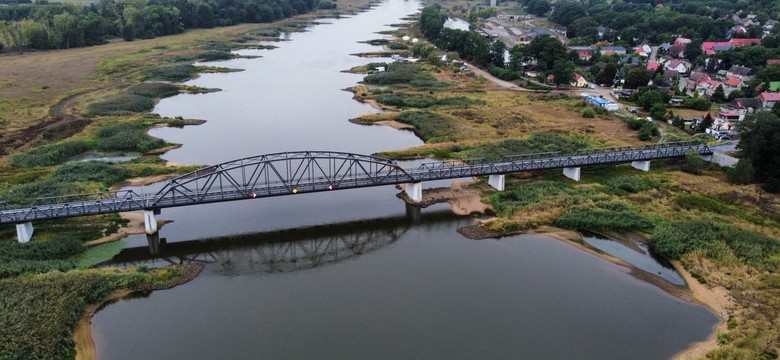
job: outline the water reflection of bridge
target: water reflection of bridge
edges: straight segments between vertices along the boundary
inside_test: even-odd
[[[274,231],[200,240],[168,243],[163,238],[156,245],[152,239],[149,247],[144,246],[124,249],[113,259],[100,265],[105,266],[127,267],[142,265],[153,267],[194,262],[198,262],[216,265],[216,272],[227,275],[242,273],[268,273],[289,272],[314,268],[350,259],[378,250],[396,242],[413,226],[427,227],[447,224],[453,220],[453,215],[448,211],[426,213],[424,217],[419,217],[419,208],[410,207],[411,212],[404,216],[317,226],[295,229]]]

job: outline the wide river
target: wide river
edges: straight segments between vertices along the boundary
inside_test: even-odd
[[[445,204],[422,209],[408,208],[394,195],[399,191],[390,186],[167,209],[158,217],[173,220],[159,232],[164,241],[158,254],[151,255],[144,236],[133,236],[112,263],[159,265],[192,261],[207,262],[207,268],[193,281],[175,288],[111,304],[99,311],[93,319],[93,331],[100,359],[498,359],[665,359],[708,336],[717,318],[705,308],[674,297],[631,275],[631,271],[556,240],[529,236],[473,241],[458,235],[456,228],[474,223],[472,218],[452,215]],[[378,33],[421,9],[417,1],[387,0],[370,10],[352,17],[326,20],[304,32],[285,34],[274,50],[243,50],[238,53],[262,57],[224,61],[214,65],[246,69],[238,73],[206,74],[188,84],[224,89],[217,93],[177,96],[162,100],[154,111],[164,116],[206,119],[206,124],[182,129],[157,129],[152,134],[184,146],[165,155],[166,160],[188,164],[212,164],[265,153],[304,150],[335,150],[367,154],[422,144],[411,132],[351,124],[347,120],[373,110],[342,90],[361,80],[362,76],[340,72],[371,60],[350,55],[379,49],[359,42],[382,37]]]

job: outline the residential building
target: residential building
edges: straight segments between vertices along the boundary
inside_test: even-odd
[[[610,54],[626,55],[626,50],[624,47],[620,46],[605,46],[600,48],[600,54],[603,55],[612,55]]]
[[[772,109],[777,102],[780,101],[780,92],[762,92],[758,97],[758,99],[762,104],[765,109]]]
[[[707,55],[712,55],[716,53],[730,50],[735,46],[729,42],[704,42],[702,45],[702,51]]]
[[[572,51],[577,53],[580,60],[584,60],[587,61],[591,60],[593,56],[594,48],[589,46],[567,46],[567,50],[572,53]]]
[[[573,80],[570,84],[571,86],[578,87],[587,87],[588,85],[588,81],[581,75],[575,72],[573,76]]]
[[[761,45],[761,39],[755,38],[734,38],[730,40],[730,42],[734,47],[740,47],[756,45]]]
[[[753,77],[749,75],[753,72],[751,68],[738,65],[732,65],[727,71],[726,76],[730,78],[737,78],[744,81],[752,79]]]

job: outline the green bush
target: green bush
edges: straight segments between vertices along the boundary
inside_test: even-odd
[[[646,177],[632,176],[619,176],[608,179],[602,183],[607,186],[631,193],[636,193],[652,189],[657,189],[661,187],[661,182]]]
[[[646,120],[637,118],[629,118],[627,119],[626,120],[627,126],[632,130],[638,130],[642,128],[647,122]]]
[[[520,78],[520,73],[512,70],[495,66],[491,66],[489,69],[489,73],[494,76],[502,80],[509,81],[516,80]]]
[[[648,141],[654,136],[659,136],[659,131],[656,124],[652,122],[645,122],[639,130],[638,135],[639,139],[643,141]]]
[[[443,115],[427,111],[407,111],[400,113],[397,117],[397,121],[414,126],[416,128],[416,132],[423,140],[428,141],[435,138],[450,137],[457,133],[457,129],[453,120]]]
[[[13,155],[11,159],[15,166],[24,167],[30,167],[51,166],[63,163],[75,156],[82,154],[90,149],[88,142],[79,140],[76,140],[41,146],[22,153]]]
[[[426,95],[414,95],[414,96],[402,93],[395,94],[384,94],[376,97],[376,101],[382,104],[400,107],[426,108],[436,104],[436,100],[434,97]]]
[[[602,115],[607,113],[607,110],[605,108],[601,107],[595,107],[594,110],[595,113],[599,115]]]
[[[389,49],[394,50],[407,50],[408,48],[408,46],[402,43],[395,42],[391,42],[387,45]]]
[[[73,332],[88,303],[95,303],[117,289],[137,286],[147,280],[149,275],[138,273],[111,273],[92,270],[88,271],[52,272],[35,276],[4,280],[0,280],[0,353],[4,359],[66,359],[75,357]]]
[[[197,58],[202,61],[209,61],[226,60],[235,58],[235,55],[229,51],[221,50],[208,50],[210,51],[205,51],[201,53],[197,54]]]
[[[98,129],[97,134],[99,141],[98,148],[107,151],[135,151],[143,153],[153,149],[165,146],[164,140],[154,138],[146,134],[144,129],[131,124],[118,124],[108,126]]]
[[[65,164],[54,172],[53,179],[62,182],[99,182],[109,186],[120,182],[130,177],[130,171],[121,166],[101,161],[89,161],[87,162],[74,162]]]
[[[497,160],[504,156],[509,156],[535,153],[559,151],[563,153],[573,153],[580,149],[589,147],[588,143],[582,139],[555,132],[548,132],[544,133],[534,133],[523,139],[510,139],[478,146],[467,151],[468,158],[484,158],[490,160]]]
[[[163,98],[179,94],[179,87],[173,84],[167,83],[142,83],[134,85],[126,91],[131,94],[151,98]]]
[[[555,220],[555,225],[565,228],[574,229],[580,229],[622,231],[639,231],[648,232],[654,228],[653,222],[647,217],[630,208],[627,204],[617,201],[612,201],[594,205],[583,205],[571,207],[561,216]]]
[[[197,71],[195,66],[187,64],[179,64],[177,65],[172,65],[159,67],[147,70],[146,77],[149,79],[154,79],[177,82],[191,79],[197,75]]]
[[[692,153],[688,153],[685,158],[685,162],[681,169],[685,172],[696,175],[701,175],[706,165],[703,159],[698,154]]]
[[[596,194],[594,189],[588,188],[576,188],[566,183],[554,181],[535,181],[521,186],[509,188],[505,191],[491,196],[491,201],[497,213],[503,216],[508,216],[528,206],[536,206],[542,204],[555,204],[569,206],[579,204],[591,198]]]
[[[716,260],[725,260],[736,258],[748,265],[762,269],[770,264],[770,258],[780,254],[780,243],[773,239],[765,236],[736,228],[731,225],[709,220],[686,221],[670,222],[660,226],[650,238],[650,243],[658,254],[671,259],[677,259],[690,252],[698,250],[703,251],[709,257]]]
[[[385,85],[409,83],[415,80],[435,81],[435,78],[424,70],[421,66],[415,63],[396,62],[388,65],[387,70],[383,72],[367,75],[364,79],[365,83],[379,85]]]
[[[11,186],[0,193],[0,199],[2,199],[10,204],[21,205],[28,205],[33,203],[37,198],[53,196],[78,194],[86,192],[85,188],[81,184],[75,183],[65,183],[53,180],[44,180],[35,182],[27,183]]]
[[[593,110],[591,109],[585,109],[582,113],[582,117],[585,118],[594,118],[595,116],[595,114]]]
[[[146,112],[152,110],[154,107],[154,100],[148,97],[144,96],[123,93],[108,96],[103,100],[96,103],[89,104],[87,107],[87,113],[90,115],[110,115],[137,112]]]

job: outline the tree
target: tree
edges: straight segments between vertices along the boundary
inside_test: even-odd
[[[739,130],[741,138],[738,147],[742,149],[744,158],[749,159],[755,172],[756,179],[763,182],[766,182],[765,187],[767,191],[776,189],[774,187],[780,179],[780,136],[780,117],[771,112],[765,111],[761,111],[752,116],[746,118],[740,125]]]
[[[0,21],[0,34],[4,39],[5,43],[10,47],[14,48],[20,53],[22,52],[23,48],[27,46],[27,40],[24,36],[21,25],[17,22],[11,23],[3,21]]]
[[[539,16],[544,16],[547,12],[551,10],[551,4],[546,0],[530,0],[527,5],[527,12],[534,15]]]
[[[702,47],[703,43],[701,39],[693,39],[690,43],[686,45],[684,50],[685,58],[692,62],[695,62],[697,58],[703,54]]]
[[[650,114],[652,118],[661,121],[665,121],[666,119],[666,106],[662,103],[657,103],[653,105],[652,106],[650,110]]]
[[[501,41],[499,40],[492,43],[490,47],[490,63],[495,66],[500,67],[505,67],[505,61],[504,56],[506,49],[506,45]]]
[[[613,63],[608,63],[603,70],[596,75],[595,81],[600,85],[610,86],[614,83],[614,79],[617,73],[617,66]]]
[[[553,65],[552,73],[554,77],[554,81],[556,85],[562,85],[569,84],[572,78],[574,72],[575,64],[571,61],[558,61]]]
[[[640,106],[644,109],[649,111],[654,105],[659,104],[663,104],[664,99],[662,94],[656,90],[649,90],[640,94],[636,104]]]
[[[550,17],[550,20],[559,24],[568,27],[574,20],[582,18],[587,17],[587,12],[584,6],[578,3],[572,2],[565,2],[561,4],[561,2],[556,3],[556,8]]]
[[[730,92],[728,96],[728,100],[733,100],[737,98],[744,98],[745,96],[745,95],[744,91],[737,89],[739,90],[734,90]]]
[[[696,129],[696,133],[705,133],[707,129],[711,127],[714,122],[714,121],[709,113],[702,119],[702,120],[699,124]]]
[[[628,72],[624,85],[625,88],[631,89],[635,89],[639,87],[647,86],[651,78],[651,74],[647,70],[643,68],[635,68]]]
[[[715,90],[712,95],[711,94],[710,100],[714,102],[722,102],[726,99],[724,87],[721,83]]]

